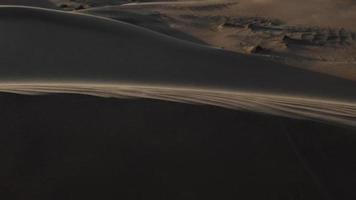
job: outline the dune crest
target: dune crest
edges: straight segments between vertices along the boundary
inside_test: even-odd
[[[3,163],[0,167],[0,199],[52,200],[57,199],[156,199],[282,199],[322,199],[356,199],[354,187],[356,183],[355,163],[356,141],[356,76],[354,65],[356,48],[356,29],[350,30],[340,27],[319,27],[297,26],[288,18],[305,10],[302,20],[311,17],[306,14],[321,0],[299,3],[293,0],[215,0],[154,2],[150,0],[146,3],[124,4],[133,0],[45,0],[37,1],[13,0],[18,4],[47,7],[49,2],[62,11],[23,6],[0,6],[0,157]],[[321,10],[333,10],[330,5],[350,5],[351,0],[344,0],[347,4],[331,3],[337,0],[326,0]],[[306,57],[324,62],[313,67],[304,65]],[[313,23],[334,12],[317,12]],[[298,3],[297,13],[287,11]],[[253,16],[260,8],[264,16]],[[281,15],[283,21],[273,18],[273,14]],[[301,66],[295,67],[291,61],[295,61]],[[287,12],[277,12],[284,7]],[[335,16],[334,22],[341,19]]]
[[[110,84],[68,83],[2,83],[0,87],[1,92],[36,95],[43,94],[54,94],[58,93],[71,94],[80,94],[104,97],[125,98],[142,98],[162,100],[185,103],[194,104],[212,105],[237,110],[242,110],[300,119],[304,119],[324,122],[356,127],[356,102],[346,102],[312,98],[304,97],[288,96],[268,94],[261,94],[249,92],[227,91],[193,88],[170,87],[124,84]]]
[[[0,73],[1,91],[23,93],[75,93],[114,97],[135,97],[214,105],[229,108],[246,110],[296,118],[310,119],[351,126],[355,126],[356,112],[355,104],[356,98],[356,82],[309,71],[251,56],[233,53],[176,39],[145,29],[107,18],[83,14],[77,14],[29,7],[5,6],[0,8],[0,24],[3,28],[1,35],[0,59],[3,63]],[[6,38],[15,38],[16,45]],[[130,83],[134,85],[117,85],[116,83]],[[87,84],[65,84],[78,82]],[[24,47],[19,49],[17,45]],[[115,83],[110,85],[104,83]],[[18,59],[19,54],[22,59]]]
[[[356,82],[297,68],[287,65],[274,62],[254,56],[238,54],[210,47],[176,39],[142,28],[106,18],[82,14],[78,14],[35,8],[13,6],[15,7],[0,7],[0,25],[3,29],[1,33],[0,59],[3,64],[0,70],[0,81],[4,82],[9,81],[18,82],[29,81],[34,82],[38,81],[93,82],[124,82],[153,85],[174,85],[204,88],[217,88],[250,92],[273,93],[284,95],[312,96],[318,98],[349,100],[356,100]]]

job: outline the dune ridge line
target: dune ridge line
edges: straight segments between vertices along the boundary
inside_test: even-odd
[[[32,95],[57,94],[63,93],[72,94],[77,94],[116,98],[145,98],[192,104],[210,105],[237,110],[242,110],[268,114],[298,119],[303,119],[356,127],[356,103],[314,98],[293,96],[286,96],[275,94],[264,94],[249,92],[234,91],[212,90],[200,88],[166,87],[145,85],[125,84],[114,84],[72,83],[4,83],[0,85],[0,92]]]
[[[327,99],[356,100],[355,88],[356,82],[310,71],[256,57],[200,46],[179,40],[141,28],[118,21],[78,14],[39,9],[14,7],[0,7],[2,33],[2,53],[0,57],[3,64],[0,70],[0,82],[7,82],[39,81],[48,82],[84,82],[107,83],[107,82],[156,84],[165,86],[170,85],[188,85],[201,88],[221,88],[242,91],[257,91],[289,95],[314,96]],[[18,60],[18,55],[23,56]]]

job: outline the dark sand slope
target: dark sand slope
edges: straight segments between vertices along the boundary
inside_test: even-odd
[[[216,105],[231,108],[248,110],[298,118],[317,120],[355,126],[356,111],[355,98],[356,82],[345,80],[263,60],[252,56],[246,56],[181,41],[140,28],[108,19],[79,14],[73,14],[48,10],[25,7],[0,7],[0,26],[4,29],[0,34],[0,59],[2,63],[0,70],[1,91],[16,92],[27,90],[31,93],[42,92],[51,93],[60,92],[64,86],[66,92],[71,91],[75,93],[89,93],[93,95],[121,96],[125,87],[119,87],[120,84],[138,84],[142,87],[156,85],[157,90],[145,97]],[[131,88],[130,97],[140,97],[148,88]],[[180,87],[188,87],[196,90],[185,92],[173,89],[168,95],[166,86],[175,88]],[[95,85],[109,83],[115,87],[104,88],[108,85],[101,85],[97,91]],[[230,90],[231,92],[227,95],[219,91]],[[214,92],[209,92],[210,88],[215,88]],[[63,86],[57,85],[61,83],[68,83]],[[40,89],[36,84],[40,83]]]
[[[0,7],[0,91],[5,93],[0,93],[0,198],[17,200],[94,199],[271,199],[275,200],[296,199],[319,200],[340,199],[356,199],[354,188],[356,184],[356,137],[355,133],[356,105],[355,82],[345,80],[263,60],[252,56],[245,56],[178,40],[120,22],[91,16],[24,7]],[[21,95],[8,93],[35,94],[48,94],[44,95]],[[86,95],[91,95],[116,98],[101,98]],[[70,94],[51,94],[47,93],[74,93]],[[285,116],[289,118],[276,117],[272,115]]]
[[[32,1],[28,0],[0,0],[0,5],[15,5],[32,6],[37,7],[52,8],[56,8],[55,4],[54,4],[49,0],[36,0]]]
[[[47,0],[49,1],[56,5],[58,9],[69,10],[78,10],[86,8],[95,7],[100,7],[110,5],[118,5],[130,2],[130,0]]]
[[[235,89],[268,93],[276,93],[333,98],[350,99],[354,100],[356,96],[355,90],[356,82],[344,80],[275,63],[251,56],[246,56],[181,41],[140,28],[116,21],[79,14],[73,14],[50,10],[20,7],[0,7],[0,25],[3,29],[0,33],[0,59],[1,63],[0,74],[0,80],[7,81],[19,80],[36,81],[40,80],[61,81],[90,81],[129,82],[155,84],[186,85],[197,87],[209,87]]]
[[[0,129],[0,155],[1,159],[0,172],[0,199],[50,200],[61,199],[183,199],[269,199],[278,200],[293,199],[316,200],[335,199],[352,200],[356,198],[354,187],[356,179],[355,167],[356,137],[354,130],[309,122],[234,111],[210,106],[202,106],[146,100],[124,100],[72,95],[27,96],[23,95],[0,94]]]
[[[265,1],[237,0],[206,0],[202,1],[181,1],[134,3],[112,6],[99,7],[81,10],[83,12],[125,21],[166,34],[183,39],[188,39],[165,29],[169,27],[181,33],[189,34],[210,45],[245,54],[252,54],[297,67],[349,79],[356,80],[356,34],[355,30],[356,8],[355,2],[347,1],[321,0],[269,0]]]

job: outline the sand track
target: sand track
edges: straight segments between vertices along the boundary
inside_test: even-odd
[[[242,110],[300,119],[304,119],[349,126],[356,127],[356,103],[312,98],[287,96],[272,94],[260,94],[248,92],[212,90],[207,89],[154,86],[122,84],[101,84],[96,83],[92,84],[74,83],[4,83],[0,85],[0,91],[12,93],[33,95],[62,93],[67,94],[80,94],[104,97],[123,98],[143,98],[163,100],[184,103],[195,104],[212,105],[237,110]]]

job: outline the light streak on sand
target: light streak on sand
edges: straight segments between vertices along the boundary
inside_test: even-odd
[[[121,98],[146,98],[193,104],[210,105],[217,106],[230,109],[256,112],[292,118],[303,119],[356,127],[356,103],[336,100],[330,100],[318,98],[285,96],[274,94],[263,94],[250,92],[228,91],[193,88],[173,87],[165,87],[145,85],[125,84],[65,83],[2,83],[0,86],[0,92],[34,95],[53,94],[58,93],[77,94],[90,95],[102,97]]]

